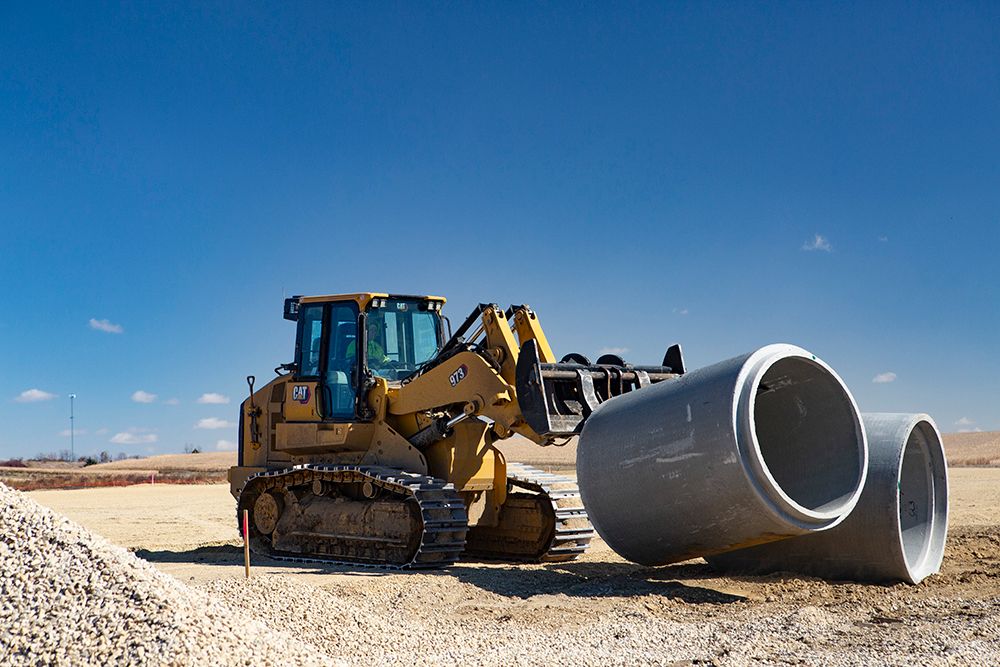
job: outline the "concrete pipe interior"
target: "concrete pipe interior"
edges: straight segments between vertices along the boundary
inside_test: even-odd
[[[782,358],[770,365],[759,379],[752,406],[755,437],[764,465],[776,484],[788,499],[808,511],[822,513],[839,508],[856,493],[864,474],[863,433],[853,401],[839,379],[822,366],[807,358],[794,356]]]
[[[943,459],[932,452],[931,443],[936,442],[937,436],[933,428],[925,421],[921,421],[913,428],[907,440],[900,463],[898,493],[900,538],[907,567],[911,572],[919,569],[927,557],[935,539],[935,531],[940,529],[946,509],[946,499],[938,497],[940,493],[935,479],[942,476]]]

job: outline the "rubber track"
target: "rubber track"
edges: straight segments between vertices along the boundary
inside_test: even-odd
[[[267,540],[258,534],[250,520],[251,546],[255,552],[280,561],[345,565],[385,569],[426,569],[446,567],[458,559],[465,547],[465,535],[468,529],[468,518],[466,506],[451,484],[433,477],[380,466],[346,466],[303,464],[289,468],[262,472],[249,477],[240,492],[240,498],[237,504],[237,524],[241,524],[240,512],[244,509],[243,494],[252,485],[266,484],[266,488],[275,488],[267,481],[284,482],[281,477],[291,478],[290,486],[309,484],[317,478],[337,483],[353,483],[368,480],[377,485],[417,501],[424,524],[420,545],[410,561],[402,564],[387,563],[383,561],[359,560],[285,554],[274,551]],[[251,509],[257,495],[248,496],[247,509]]]
[[[505,556],[505,560],[521,560],[529,562],[550,562],[574,560],[586,552],[595,533],[581,499],[579,489],[572,478],[553,474],[524,464],[507,462],[507,477],[512,486],[545,495],[549,500],[555,515],[555,531],[547,550],[539,557],[519,559],[515,557]],[[574,527],[570,522],[578,524]],[[563,487],[556,489],[556,485]]]

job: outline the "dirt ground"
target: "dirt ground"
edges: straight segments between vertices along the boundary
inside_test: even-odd
[[[161,472],[170,471],[226,471],[230,467],[236,465],[237,461],[236,452],[203,452],[195,454],[167,454],[151,456],[138,459],[127,459],[88,466],[92,470],[152,470]]]
[[[949,465],[956,465],[995,466],[1000,465],[1000,432],[986,432],[950,433],[942,436]]]
[[[225,481],[228,468],[236,463],[236,455],[232,452],[214,452],[201,454],[177,454],[161,455],[138,459],[131,459],[87,466],[53,461],[26,461],[24,467],[10,467],[0,466],[0,481],[14,489],[29,491],[48,489],[77,489],[81,488],[123,486],[146,483],[152,479],[159,483],[184,484],[211,484]]]
[[[917,586],[881,586],[835,583],[793,576],[727,577],[716,574],[701,560],[656,569],[625,563],[599,540],[581,561],[566,564],[520,565],[461,563],[442,572],[396,573],[258,560],[250,582],[242,581],[242,553],[235,530],[234,503],[226,485],[146,485],[117,488],[32,492],[31,497],[136,553],[177,578],[247,609],[270,625],[289,628],[335,658],[361,664],[404,664],[470,661],[474,664],[548,664],[573,661],[582,664],[798,664],[996,664],[1000,653],[1000,527],[1000,468],[956,468],[951,471],[951,506],[949,540],[942,573]],[[505,644],[524,652],[518,657],[497,650]]]

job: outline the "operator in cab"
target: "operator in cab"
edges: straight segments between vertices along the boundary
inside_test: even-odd
[[[389,359],[382,344],[384,323],[383,318],[373,313],[369,315],[366,328],[367,336],[367,366],[374,371],[382,368]],[[356,358],[356,342],[352,340],[347,346],[346,353],[348,358]]]

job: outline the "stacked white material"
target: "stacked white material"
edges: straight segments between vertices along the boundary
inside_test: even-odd
[[[125,551],[0,483],[0,663],[5,665],[66,664],[195,664],[234,665],[331,664],[330,657],[284,633],[273,630],[201,592],[189,588]]]

